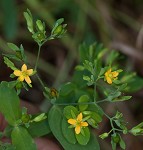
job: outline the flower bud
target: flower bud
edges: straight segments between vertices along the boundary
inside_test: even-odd
[[[143,135],[143,122],[141,122],[141,123],[134,127],[130,130],[130,133],[136,136],[137,135]]]
[[[21,121],[24,123],[28,123],[30,120],[30,115],[26,114],[23,114],[21,118]]]
[[[104,133],[98,136],[102,139],[103,139],[107,138],[109,134],[105,132],[106,133]]]
[[[58,96],[58,92],[55,88],[51,88],[50,90],[50,94],[53,98]]]

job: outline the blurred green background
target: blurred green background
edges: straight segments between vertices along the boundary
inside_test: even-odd
[[[143,0],[71,0],[0,0],[0,54],[10,52],[6,44],[8,42],[12,42],[18,45],[23,44],[27,54],[30,64],[34,65],[36,58],[38,48],[27,29],[25,20],[22,13],[28,8],[30,9],[35,19],[39,18],[47,23],[47,34],[49,34],[53,24],[58,19],[63,17],[68,25],[67,28],[67,33],[65,37],[59,40],[48,41],[43,47],[41,53],[41,57],[38,68],[40,72],[41,77],[45,82],[45,83],[51,87],[59,87],[60,84],[70,80],[73,72],[73,70],[78,61],[78,48],[81,43],[85,42],[89,44],[95,42],[95,41],[103,43],[105,47],[119,51],[126,59],[126,61],[122,63],[124,70],[129,70],[136,71],[139,76],[143,78],[143,4]],[[131,102],[121,103],[116,107],[125,114],[125,118],[130,122],[131,126],[143,121],[143,112],[142,108],[143,100],[143,91],[142,89],[132,94],[134,99]],[[38,105],[44,100],[41,88],[38,82],[33,77],[33,84],[34,88],[29,91],[31,92],[22,91],[21,97],[26,100]],[[130,135],[124,137],[127,144],[127,149],[132,150],[142,150],[143,138],[141,137],[136,138]],[[5,80],[10,80],[9,74],[12,73],[10,69],[5,66],[3,62],[2,55],[0,55],[0,81]],[[104,120],[98,133],[102,133],[107,127],[108,120]],[[107,141],[102,144],[104,150],[110,149],[109,144],[107,144],[111,141]],[[106,112],[111,114],[114,106],[108,105],[106,108]]]

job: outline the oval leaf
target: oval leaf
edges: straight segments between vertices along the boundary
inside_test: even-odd
[[[61,144],[64,149],[65,150],[91,150],[89,149],[94,150],[100,150],[99,144],[97,140],[95,135],[91,134],[91,137],[87,145],[83,145],[85,146],[78,144],[80,143],[73,144],[69,143],[65,138],[63,135],[61,127],[63,117],[62,110],[64,108],[56,107],[58,106],[53,106],[50,111],[49,114],[48,118],[49,120],[49,124],[52,132],[56,138]]]
[[[90,137],[90,132],[88,128],[89,127],[84,127],[86,128],[82,128],[84,134],[80,133],[81,134],[76,134],[76,138],[79,144],[83,145],[87,145],[88,141],[89,143]]]
[[[64,113],[63,111],[64,114],[67,119],[74,118],[78,115],[78,111],[77,108],[76,108],[73,106],[66,106],[64,109]],[[75,117],[72,116],[75,115]]]
[[[46,118],[46,119],[39,122],[32,122],[27,130],[28,130],[28,131],[32,137],[38,137],[43,136],[51,132],[48,122],[48,118]]]
[[[16,150],[37,150],[36,146],[32,138],[25,128],[21,127],[15,127],[13,130],[11,135],[12,139],[12,143],[16,148]]]
[[[75,144],[77,140],[76,141],[75,135],[74,131],[75,133],[74,128],[69,128],[70,124],[68,123],[66,118],[64,117],[62,121],[62,131],[64,136],[69,143],[74,144]]]
[[[15,90],[10,88],[9,86],[8,88],[8,83],[6,82],[2,82],[0,85],[0,112],[2,112],[5,117],[5,118],[10,125],[14,125],[15,124],[17,120],[21,118],[20,102],[20,101]]]
[[[69,82],[67,83],[62,86],[59,94],[62,96],[65,96],[69,94],[73,91],[74,91],[75,87],[75,85],[73,83]]]
[[[87,95],[83,95],[79,98],[78,103],[80,103],[82,104],[80,104],[79,105],[79,110],[82,111],[86,110],[88,108],[88,104],[84,104],[81,103],[86,103],[89,102],[89,96]]]

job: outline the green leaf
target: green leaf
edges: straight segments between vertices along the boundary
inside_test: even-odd
[[[95,135],[91,134],[90,140],[89,140],[88,144],[83,146],[77,143],[76,144],[72,144],[67,141],[63,135],[62,130],[62,126],[61,128],[63,118],[62,109],[62,108],[55,106],[53,106],[50,111],[49,114],[48,119],[49,117],[49,124],[52,132],[56,138],[60,143],[64,149],[65,150],[89,150],[87,149],[96,150],[100,150],[99,143],[98,143]]]
[[[65,84],[61,87],[59,95],[60,94],[61,96],[65,96],[69,94],[75,89],[75,85],[73,83],[69,82]]]
[[[23,13],[25,18],[27,22],[27,27],[29,31],[29,32],[34,33],[33,24],[33,18],[31,13],[29,9],[26,10],[28,11]]]
[[[12,61],[11,61],[6,57],[4,57],[4,63],[13,70],[17,70],[17,69]]]
[[[19,47],[12,43],[7,43],[8,47],[14,51],[19,51]]]
[[[134,73],[127,73],[129,74],[124,74],[121,80],[123,83],[127,83],[127,85],[125,89],[124,90],[125,92],[129,92],[132,93],[138,91],[143,88],[143,78],[142,78],[138,76]]]
[[[1,143],[0,141],[0,150],[15,150],[15,147],[9,143]]]
[[[68,123],[66,118],[64,117],[62,121],[62,131],[64,136],[69,143],[74,144],[78,141],[76,139],[75,136],[75,132],[73,128],[69,128],[70,124]]]
[[[89,76],[83,75],[83,80],[88,81],[88,82],[92,80],[91,79]]]
[[[22,61],[14,54],[3,54],[4,56],[9,58],[10,59],[11,59],[18,61]]]
[[[119,97],[122,93],[120,91],[117,91],[110,93],[107,98],[109,102],[110,101],[114,101],[115,98]]]
[[[64,22],[64,18],[61,18],[57,20],[56,23],[58,23],[58,25],[62,24]]]
[[[131,96],[123,96],[116,98],[112,100],[112,102],[123,101],[129,100],[133,97]]]
[[[98,128],[98,124],[96,123],[94,119],[90,118],[87,120],[87,121],[89,125],[93,127],[94,128]]]
[[[113,140],[111,140],[112,150],[116,150],[116,142],[115,144]]]
[[[16,150],[37,150],[36,145],[34,142],[34,141],[30,135],[25,128],[21,127],[15,127],[13,130],[11,135],[12,139],[12,143],[16,148]]]
[[[91,112],[90,114],[90,118],[86,121],[94,128],[98,128],[98,122],[99,124],[102,120],[102,115],[95,112]]]
[[[118,58],[119,54],[120,53],[114,50],[112,50],[109,54],[106,60],[106,64],[110,66],[111,66],[114,61]]]
[[[26,56],[24,52],[24,48],[22,44],[20,46],[20,50],[22,58],[22,59],[25,63],[27,60]]]
[[[66,118],[69,119],[73,118],[73,116],[72,114],[73,112],[76,117],[79,113],[76,107],[72,106],[66,106],[64,109],[63,113]]]
[[[21,118],[21,115],[22,113],[20,109],[20,101],[15,90],[10,88],[9,86],[8,88],[8,83],[4,82],[3,81],[0,85],[0,112],[2,112],[5,117],[5,118],[8,122],[11,125],[15,125],[17,120]]]
[[[74,68],[79,71],[83,71],[85,69],[82,65],[78,65]]]
[[[79,98],[78,103],[79,103],[79,110],[82,111],[86,110],[88,108],[88,104],[82,104],[82,103],[86,103],[89,102],[89,96],[88,95],[83,95]],[[80,103],[81,103],[81,104]]]
[[[123,91],[127,86],[127,83],[120,85],[117,90],[119,91]]]
[[[84,136],[82,133],[78,134],[74,134],[76,135],[76,138],[79,144],[83,145],[87,145],[88,141],[89,143],[90,137],[90,132],[88,128],[89,127],[84,127],[86,128],[82,128],[82,129],[84,133]]]
[[[107,69],[107,67],[103,68],[101,68],[101,69],[98,76],[99,77],[103,75]]]
[[[122,138],[121,137],[120,135],[120,142],[119,143],[121,148],[125,150],[126,149],[126,145]]]
[[[27,129],[29,133],[32,137],[38,137],[43,136],[50,133],[51,132],[48,121],[48,118],[46,118],[46,119],[39,122],[34,122],[30,123],[30,125],[28,129]]]
[[[92,112],[91,114],[91,118],[95,120],[96,123],[98,123],[102,121],[102,116],[99,114],[95,112]]]
[[[141,122],[141,123],[137,125],[130,130],[130,133],[134,135],[135,136],[139,135],[143,135],[143,122]]]
[[[91,111],[95,112],[101,116],[104,114],[102,108],[96,104],[91,104],[93,105],[89,105],[87,110],[90,111]]]

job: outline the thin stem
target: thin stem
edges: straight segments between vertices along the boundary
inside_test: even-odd
[[[107,115],[103,110],[104,115],[110,120],[112,118],[108,115]]]
[[[94,82],[94,103],[96,103],[96,82]]]
[[[43,82],[37,73],[36,72],[36,76],[40,83],[43,88],[44,90],[45,88],[45,86]]]
[[[110,123],[114,133],[115,133],[115,128],[114,127],[112,118],[110,118]]]
[[[37,67],[39,59],[41,47],[42,45],[39,44],[38,53],[35,65],[35,70],[37,70]]]
[[[96,102],[98,105],[98,103],[107,102],[109,100],[107,98]]]
[[[113,129],[120,132],[123,132],[123,130],[115,128]]]
[[[90,102],[86,103],[80,102],[82,103],[52,103],[55,105],[62,105],[60,106],[64,105],[62,106],[67,105],[88,105],[86,104],[90,105],[95,104],[94,102]]]

